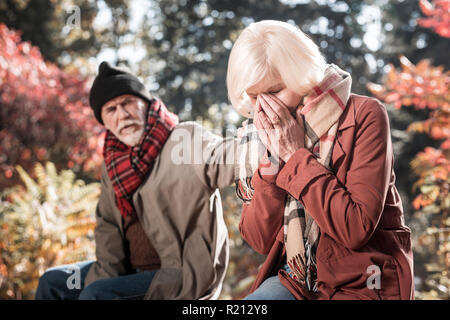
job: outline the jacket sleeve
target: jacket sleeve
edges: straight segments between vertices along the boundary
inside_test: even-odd
[[[271,176],[261,176],[260,168],[258,168],[252,178],[252,183],[254,190],[254,194],[252,200],[248,203],[243,203],[241,218],[239,226],[239,230],[244,240],[256,251],[261,254],[268,254],[276,239],[276,237],[283,224],[284,207],[287,193],[282,189],[275,185],[275,179]]]
[[[235,180],[235,169],[237,149],[239,141],[236,137],[226,137],[224,138],[209,131],[196,124],[195,123],[192,135],[192,157],[194,161],[195,171],[200,179],[206,187],[212,190],[217,188],[221,189],[232,185]]]
[[[277,185],[287,191],[294,197],[302,202],[304,206],[319,225],[320,229],[348,248],[355,250],[365,245],[368,241],[376,228],[382,214],[390,180],[393,159],[388,116],[385,107],[375,99],[369,99],[359,110],[360,115],[356,114],[356,131],[352,158],[346,178],[346,185],[341,184],[332,172],[320,164],[312,153],[305,148],[301,148],[292,156],[281,170],[276,181]]]
[[[109,185],[109,179],[106,173],[106,169],[103,164],[102,168],[101,191],[100,198],[96,210],[96,225],[94,233],[96,246],[96,260],[90,268],[85,280],[85,287],[99,279],[115,277],[121,275],[126,274],[126,257],[123,238],[119,227],[112,216],[113,212],[114,198],[111,199],[112,186]]]

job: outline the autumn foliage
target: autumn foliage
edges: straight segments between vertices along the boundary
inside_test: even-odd
[[[450,38],[450,0],[438,0],[431,3],[426,0],[420,0],[419,5],[423,14],[428,18],[422,18],[417,21],[420,26],[425,28],[429,28],[433,29],[436,33],[443,37]]]
[[[444,72],[442,67],[432,67],[427,59],[414,65],[404,57],[400,57],[402,70],[398,71],[392,66],[383,85],[369,84],[368,89],[379,98],[385,102],[393,105],[397,108],[413,106],[417,109],[429,109],[428,119],[411,123],[406,131],[422,132],[437,140],[443,140],[439,149],[428,146],[416,155],[410,164],[412,171],[418,178],[411,189],[417,195],[412,203],[417,215],[422,215],[428,225],[424,233],[418,236],[414,248],[416,253],[421,253],[428,256],[426,268],[428,275],[425,281],[428,290],[422,297],[427,299],[442,298],[447,299],[450,286],[450,191],[450,121],[449,72]]]
[[[88,104],[88,81],[75,71],[65,72],[53,64],[44,61],[38,48],[27,42],[21,41],[20,33],[7,28],[4,24],[0,24],[0,186],[11,185],[18,181],[18,176],[14,172],[14,165],[20,164],[27,170],[32,169],[32,164],[36,161],[52,160],[60,167],[89,171],[96,170],[100,165],[102,141],[98,138],[102,129],[95,121]]]
[[[37,177],[34,181],[20,166],[16,167],[23,185],[18,185],[0,192],[0,299],[33,299],[38,283],[39,278],[48,268],[60,265],[95,259],[95,243],[93,237],[95,222],[95,210],[100,192],[100,183],[87,184],[83,181],[76,178],[72,170],[63,170],[58,173],[53,163],[48,162],[44,165],[37,163],[32,171],[33,175]]]
[[[400,57],[401,70],[397,71],[393,65],[390,65],[390,70],[386,76],[385,83],[381,85],[370,83],[367,88],[379,98],[387,103],[392,104],[398,109],[402,107],[413,107],[417,109],[427,109],[431,110],[429,117],[426,121],[413,123],[409,126],[408,130],[423,132],[435,139],[445,139],[441,147],[444,149],[450,149],[450,93],[448,89],[450,84],[450,71],[445,71],[442,66],[436,67],[432,66],[429,60],[422,60],[416,65],[412,64],[405,56]]]
[[[410,164],[412,171],[418,178],[411,189],[416,195],[412,204],[419,219],[426,220],[428,225],[424,233],[416,237],[415,252],[430,256],[426,268],[428,274],[425,280],[426,287],[429,291],[423,297],[428,298],[442,298],[447,299],[450,295],[450,171],[450,71],[445,71],[443,66],[432,66],[430,60],[422,60],[415,65],[402,55],[400,59],[401,70],[397,70],[392,64],[382,85],[370,83],[367,88],[380,99],[398,109],[411,107],[428,110],[428,118],[424,121],[413,122],[408,126],[407,131],[412,132],[421,132],[441,142],[439,149],[428,146],[416,155]],[[439,34],[445,37],[450,37],[450,1],[434,1],[433,5],[427,1],[420,1],[420,6],[427,19],[418,19],[420,26],[432,28]]]

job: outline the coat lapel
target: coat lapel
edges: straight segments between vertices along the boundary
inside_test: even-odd
[[[348,102],[347,108],[341,116],[339,122],[336,140],[333,148],[332,161],[331,166],[337,177],[340,182],[345,183],[345,174],[348,168],[344,164],[346,159],[346,155],[352,150],[354,134],[355,124],[355,112],[354,105],[352,97],[351,97]]]

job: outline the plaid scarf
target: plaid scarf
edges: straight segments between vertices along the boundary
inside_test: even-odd
[[[112,183],[115,194],[116,203],[122,216],[125,217],[132,214],[134,210],[132,203],[132,195],[141,184],[151,171],[155,160],[167,139],[171,131],[178,122],[178,117],[174,114],[168,111],[162,101],[153,99],[149,104],[147,112],[147,123],[143,134],[137,146],[131,147],[121,142],[117,138],[111,131],[107,130],[103,151],[107,171]]]
[[[332,64],[327,66],[323,81],[312,89],[312,93],[305,97],[301,112],[304,120],[305,134],[305,147],[312,152],[323,166],[330,169],[330,162],[338,125],[338,121],[346,106],[350,96],[351,84],[351,75]],[[300,202],[288,194],[286,201],[284,213],[284,241],[286,249],[287,262],[291,270],[290,276],[298,282],[309,291],[317,292],[317,282],[316,251],[320,235],[320,230],[317,224]],[[242,138],[238,148],[238,163],[236,175],[240,178],[236,181],[236,194],[246,203],[252,199],[254,190],[251,184],[251,177],[257,168],[266,150],[258,136],[256,127],[249,121],[243,123],[241,134]],[[271,163],[277,165],[276,160],[269,156]]]

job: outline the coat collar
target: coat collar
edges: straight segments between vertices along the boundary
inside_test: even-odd
[[[338,131],[341,131],[350,127],[355,126],[355,112],[354,101],[353,96],[350,96],[346,108],[344,112],[341,116],[339,120]]]

